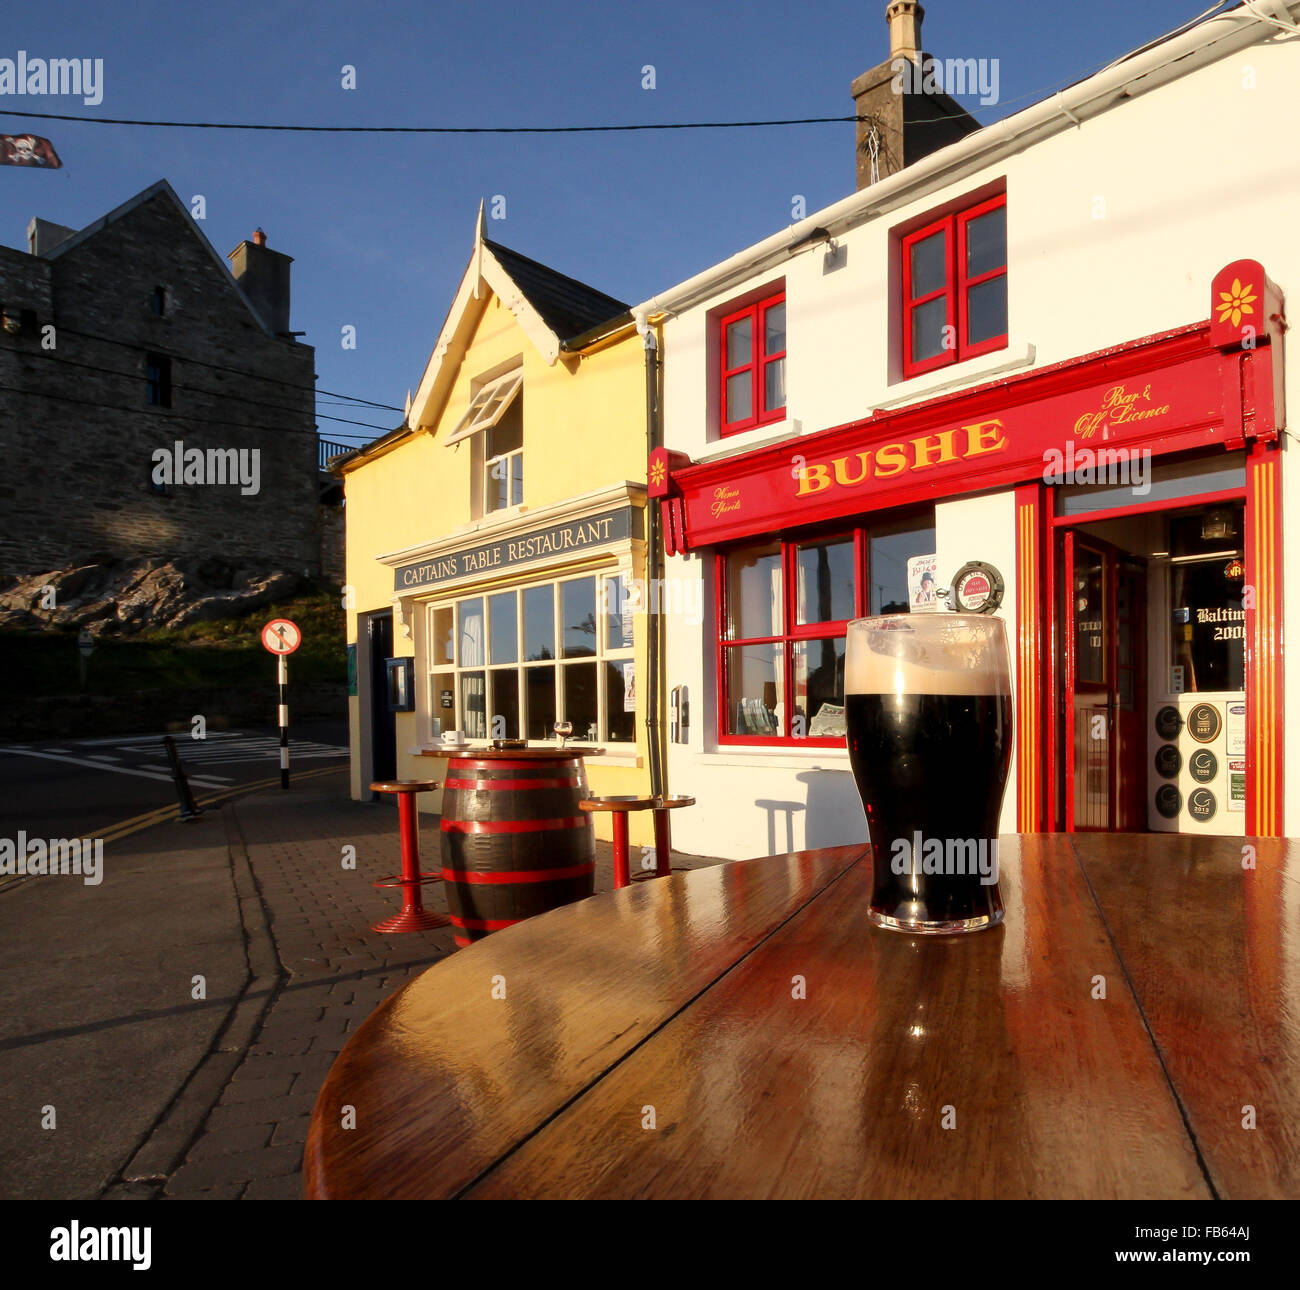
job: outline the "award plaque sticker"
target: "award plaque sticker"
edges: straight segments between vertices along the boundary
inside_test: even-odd
[[[1002,602],[1005,589],[1004,581],[999,571],[993,566],[981,561],[971,561],[961,567],[952,579],[953,602],[957,611],[969,613],[993,613]]]
[[[1155,769],[1160,776],[1165,779],[1174,779],[1179,773],[1182,763],[1181,755],[1175,744],[1167,743],[1159,748],[1155,756]]]
[[[1171,705],[1166,705],[1159,709],[1155,718],[1155,726],[1156,732],[1162,739],[1169,740],[1176,738],[1182,725],[1181,717],[1177,708]]]
[[[1173,819],[1177,817],[1181,809],[1182,802],[1181,793],[1175,785],[1167,784],[1160,787],[1155,796],[1155,806],[1160,815],[1167,819]]]
[[[1222,728],[1222,719],[1217,707],[1209,703],[1200,703],[1190,710],[1187,720],[1187,731],[1193,739],[1201,743],[1208,743],[1217,738]]]
[[[1197,783],[1206,784],[1214,780],[1218,772],[1218,761],[1214,753],[1207,749],[1203,748],[1195,751],[1188,757],[1188,769],[1191,776]]]
[[[1209,821],[1215,814],[1217,807],[1217,802],[1213,793],[1208,788],[1197,788],[1188,796],[1188,812],[1195,819],[1202,822]]]
[[[1245,808],[1245,760],[1227,762],[1229,787],[1226,810],[1230,812],[1243,812]]]

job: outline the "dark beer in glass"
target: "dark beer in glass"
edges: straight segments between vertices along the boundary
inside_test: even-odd
[[[891,615],[852,621],[848,626],[845,693],[847,745],[872,844],[872,894],[869,917],[877,926],[913,933],[959,933],[991,927],[1002,921],[1003,909],[997,882],[998,825],[1012,746],[1009,656],[1004,624],[993,616],[941,612]]]

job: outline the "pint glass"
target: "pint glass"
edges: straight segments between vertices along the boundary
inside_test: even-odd
[[[998,823],[1012,746],[1009,654],[1003,622],[991,616],[939,612],[889,615],[852,621],[848,626],[845,680],[846,734],[851,765],[866,814],[872,847],[872,893],[869,916],[876,926],[913,933],[959,933],[991,927],[1002,921],[1003,908],[998,887],[997,848]]]

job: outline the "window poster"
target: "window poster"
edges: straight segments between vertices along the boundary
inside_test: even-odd
[[[910,556],[907,566],[908,575],[909,607],[912,612],[931,612],[939,610],[942,606],[937,594],[937,554]]]
[[[635,661],[627,661],[622,664],[623,686],[623,712],[628,713],[634,713],[636,709]]]
[[[1246,752],[1245,703],[1231,703],[1227,705],[1226,730],[1226,752],[1229,757],[1244,757]]]

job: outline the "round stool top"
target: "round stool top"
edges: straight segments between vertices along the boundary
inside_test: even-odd
[[[692,797],[683,795],[668,795],[655,799],[654,806],[658,809],[674,809],[691,806],[695,804],[696,799]]]
[[[580,809],[590,812],[605,811],[612,812],[651,809],[655,804],[655,798],[631,795],[611,795],[584,799],[579,802]]]
[[[432,780],[396,780],[392,781],[375,781],[370,784],[371,792],[400,793],[422,792],[435,790],[440,787],[440,782]]]

